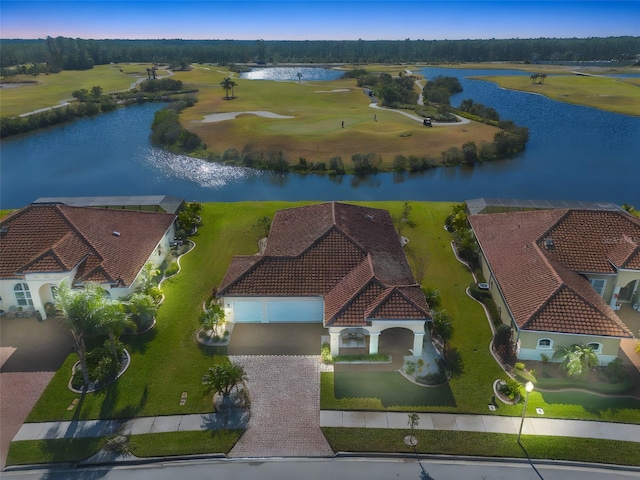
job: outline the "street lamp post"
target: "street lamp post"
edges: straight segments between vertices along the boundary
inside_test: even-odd
[[[527,405],[530,392],[533,391],[534,387],[533,383],[529,381],[525,384],[526,395],[523,409],[522,414],[521,422],[518,435],[517,442],[518,443],[520,443],[520,439],[522,431]]]

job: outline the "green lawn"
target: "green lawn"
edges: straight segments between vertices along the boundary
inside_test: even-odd
[[[65,71],[55,74],[41,74],[35,77],[31,76],[21,76],[11,77],[10,82],[29,82],[17,88],[3,88],[1,94],[1,117],[9,117],[29,112],[39,109],[58,105],[61,101],[71,99],[73,91],[83,89],[90,91],[93,86],[102,86],[104,93],[109,92],[128,89],[141,75],[146,77],[146,65],[99,65],[90,70],[82,71]],[[167,74],[161,70],[160,74]]]
[[[209,349],[200,346],[195,339],[202,302],[210,295],[212,287],[219,285],[232,255],[257,253],[259,235],[254,225],[259,218],[272,215],[278,209],[301,205],[305,202],[204,203],[203,223],[194,239],[198,246],[181,259],[183,271],[162,285],[167,298],[158,312],[158,326],[146,335],[123,337],[133,361],[124,376],[103,391],[83,396],[75,410],[66,409],[77,396],[67,389],[71,366],[77,359],[72,354],[56,374],[28,418],[28,422],[60,420],[148,416],[212,412],[211,396],[204,393],[200,378],[214,362],[226,361],[225,348]],[[404,227],[402,234],[411,240],[406,248],[411,266],[427,265],[422,285],[436,287],[441,291],[442,305],[453,317],[454,333],[450,342],[455,373],[448,386],[436,395],[427,388],[414,386],[401,378],[387,379],[382,385],[362,385],[360,397],[355,397],[359,388],[329,374],[322,374],[321,408],[328,409],[400,410],[489,414],[487,405],[493,394],[492,385],[495,379],[507,377],[489,353],[491,330],[481,307],[464,294],[472,276],[455,258],[450,246],[450,235],[441,227],[453,204],[445,203],[411,202],[415,228]],[[536,407],[543,407],[546,417],[588,419],[619,422],[640,423],[640,400],[609,398],[577,392],[563,393],[542,393],[534,390],[529,399],[527,414],[534,416]],[[403,202],[359,202],[400,214]],[[522,404],[512,406],[500,405],[496,414],[518,416],[522,413]],[[25,442],[20,448],[38,452],[43,449]],[[189,393],[186,405],[178,405],[183,391]],[[175,450],[186,454],[191,448],[175,444]],[[159,441],[149,448],[150,454],[164,442]],[[414,397],[399,398],[400,391]]]
[[[602,441],[588,439],[545,436],[531,436],[523,435],[522,443],[532,459],[542,459],[581,461],[608,464],[640,466],[640,450],[636,442]],[[424,454],[468,455],[517,458],[526,458],[525,454],[518,444],[516,435],[454,431],[415,430],[414,435],[418,438],[417,453]],[[385,452],[413,454],[413,448],[407,446],[403,440],[405,435],[409,434],[409,429],[400,430],[392,429],[336,428],[322,428],[324,433],[334,451],[353,452]]]
[[[221,431],[210,431],[176,432],[136,435],[129,436],[129,446],[133,454],[138,457],[173,456],[179,455],[220,453],[226,455],[240,438],[242,431],[236,430],[223,430]],[[86,459],[96,453],[105,443],[109,437],[97,437],[95,438],[63,439],[12,442],[10,448],[7,460],[7,465],[19,465],[43,463],[76,462]]]

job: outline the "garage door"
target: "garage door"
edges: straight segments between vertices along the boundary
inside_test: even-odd
[[[297,323],[322,322],[323,318],[323,303],[320,299],[319,301],[289,301],[267,302],[267,312],[269,322],[278,323],[293,322]]]
[[[319,323],[323,322],[323,302],[322,298],[312,298],[303,300],[297,299],[286,300],[280,299],[276,301],[266,299],[261,301],[233,301],[234,321],[238,323]]]
[[[233,307],[235,322],[244,323],[249,323],[262,322],[262,302],[234,302]]]

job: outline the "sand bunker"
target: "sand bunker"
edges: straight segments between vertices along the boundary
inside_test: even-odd
[[[336,89],[328,91],[323,90],[315,91],[315,93],[335,93],[344,92],[348,92],[351,90],[349,89]]]
[[[244,112],[237,112],[217,113],[211,114],[204,116],[202,122],[205,123],[209,123],[235,119],[238,115],[249,114],[267,118],[286,119],[295,118],[292,116],[287,116],[276,114],[272,112],[264,111],[246,111]]]

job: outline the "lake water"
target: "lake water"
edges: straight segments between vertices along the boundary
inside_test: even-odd
[[[495,197],[527,199],[575,200],[629,203],[640,207],[640,117],[633,117],[552,101],[542,96],[500,89],[494,83],[463,78],[473,75],[519,74],[513,71],[506,72],[428,68],[421,72],[428,78],[440,75],[459,77],[465,91],[451,99],[454,105],[467,98],[494,107],[505,118],[530,128],[530,141],[525,152],[512,159],[467,166],[435,169],[415,175],[390,173],[366,177],[286,174],[280,175],[243,168],[215,165],[186,156],[170,154],[152,146],[149,140],[151,120],[161,104],[134,106],[20,137],[2,140],[0,154],[0,208],[17,208],[44,196],[76,196],[168,194],[200,201],[280,200],[433,200],[459,201],[479,197]]]
[[[345,71],[317,67],[299,66],[292,66],[290,67],[273,67],[257,68],[253,69],[249,72],[243,72],[239,78],[254,80],[299,81],[323,81],[340,79]],[[300,77],[297,76],[300,72]]]

